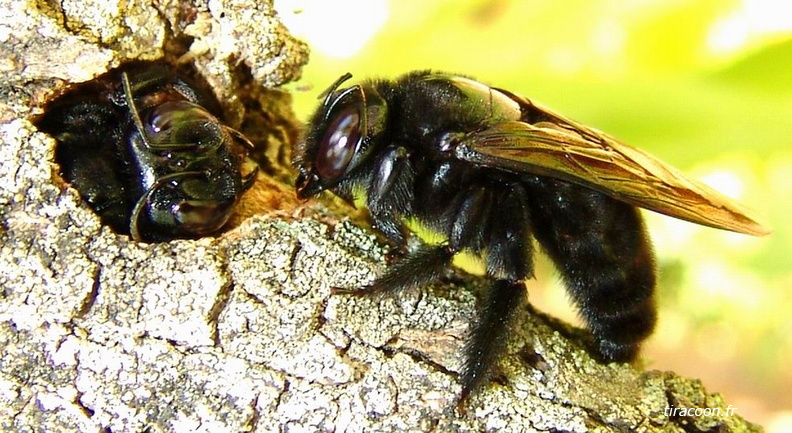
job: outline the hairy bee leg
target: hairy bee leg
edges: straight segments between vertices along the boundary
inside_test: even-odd
[[[376,163],[375,169],[369,181],[369,191],[367,195],[367,206],[372,217],[374,227],[397,246],[402,247],[406,244],[405,230],[400,220],[403,215],[411,212],[411,204],[414,199],[413,190],[415,171],[409,160],[407,151],[404,147],[391,146],[383,151]],[[427,246],[411,254],[404,255],[400,260],[394,261],[387,271],[371,284],[358,290],[333,289],[337,293],[395,295],[402,291],[427,285],[438,279],[449,265],[456,251],[448,246],[431,247]]]
[[[470,392],[482,383],[504,346],[509,327],[517,310],[524,304],[527,294],[523,280],[533,276],[533,246],[531,238],[531,219],[525,189],[516,183],[506,187],[506,193],[495,200],[491,206],[498,210],[498,218],[491,217],[487,227],[489,242],[486,258],[487,274],[495,279],[485,300],[478,320],[473,326],[465,348],[465,357],[461,380],[463,388],[460,402],[463,402]]]
[[[482,205],[489,197],[489,192],[484,188],[475,186],[460,197],[465,197],[456,207],[456,217],[448,226],[449,240],[447,245],[435,246],[426,246],[400,260],[389,267],[385,273],[368,286],[353,293],[368,294],[394,295],[406,290],[425,286],[439,279],[450,265],[454,255],[464,248],[469,248],[480,243],[479,237],[475,236],[477,228],[486,223],[490,207]],[[342,289],[335,292],[349,292]]]
[[[603,360],[623,362],[634,359],[642,341],[652,332],[656,316],[653,297],[655,278],[653,254],[638,209],[599,193],[559,181],[548,180],[545,187],[536,191],[538,195],[549,193],[554,200],[538,198],[534,211],[543,214],[535,219],[537,238],[559,269],[566,283],[569,292],[587,325],[594,335],[599,354]]]
[[[455,211],[456,216],[450,226],[448,235],[450,246],[457,251],[467,248],[475,252],[481,251],[486,236],[481,228],[486,226],[492,210],[492,193],[488,188],[473,185],[469,190],[465,191],[463,197],[465,197],[458,206]]]
[[[440,278],[450,264],[455,252],[447,246],[426,246],[396,262],[388,268],[386,272],[369,285],[356,290],[337,288],[333,289],[334,293],[341,293],[361,295],[393,296],[403,291],[428,285]]]
[[[472,390],[478,387],[486,376],[500,353],[505,343],[508,329],[515,313],[523,303],[527,293],[524,284],[520,281],[500,279],[495,281],[491,288],[483,307],[479,315],[479,320],[473,326],[464,349],[465,356],[461,379],[462,387],[460,402],[464,401]]]

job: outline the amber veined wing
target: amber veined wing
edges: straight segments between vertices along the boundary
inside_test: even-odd
[[[530,118],[542,119],[533,124],[520,121],[505,121],[484,130],[466,134],[459,138],[455,151],[458,158],[486,166],[552,177],[589,187],[624,202],[698,224],[753,235],[765,235],[770,233],[746,208],[708,186],[688,178],[677,170],[645,152],[620,142],[611,136],[568,119],[550,110],[508,92],[504,92],[518,102]]]

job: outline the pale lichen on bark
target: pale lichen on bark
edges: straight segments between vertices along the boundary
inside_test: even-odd
[[[668,405],[726,409],[727,404],[695,382],[669,373],[645,372],[627,365],[603,365],[591,360],[584,348],[586,335],[527,308],[520,315],[492,384],[473,396],[462,411],[455,407],[460,389],[456,377],[468,326],[476,315],[476,298],[487,282],[469,275],[391,299],[331,295],[331,287],[361,287],[383,270],[386,250],[368,231],[348,222],[337,222],[329,210],[323,221],[294,218],[296,204],[289,186],[261,175],[234,229],[217,238],[154,244],[136,243],[105,228],[74,191],[60,181],[53,160],[55,140],[37,130],[31,121],[46,100],[66,84],[84,82],[130,59],[156,59],[172,55],[167,43],[185,43],[187,49],[172,61],[192,61],[214,89],[234,124],[246,123],[253,116],[237,96],[254,92],[262,107],[289,112],[288,99],[255,86],[276,86],[298,77],[306,47],[288,35],[269,2],[159,2],[156,8],[139,3],[97,3],[0,0],[0,69],[0,269],[0,347],[0,428],[15,431],[485,431],[742,431],[755,428],[737,416],[674,418],[663,413]],[[279,134],[262,140],[275,146],[293,138],[288,125]],[[322,208],[304,208],[306,214],[316,217]],[[262,203],[279,209],[264,213]]]

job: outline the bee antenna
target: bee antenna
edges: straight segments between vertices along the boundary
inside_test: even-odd
[[[135,104],[130,82],[127,73],[123,72],[121,77],[124,93],[124,95],[131,113],[133,121],[140,133],[140,135],[146,147],[150,148],[152,147],[146,136],[145,129],[139,113]]]
[[[367,141],[368,135],[368,127],[367,123],[368,119],[368,111],[366,95],[361,86],[355,86],[359,91],[361,96],[362,106],[360,107],[361,111],[360,116],[360,130],[363,134],[361,142],[364,140]]]
[[[324,100],[322,106],[327,108],[330,104],[330,100],[333,94],[337,89],[342,84],[346,81],[352,78],[352,74],[348,72],[339,77],[333,84],[331,84],[328,88],[318,95],[317,99],[324,97]]]

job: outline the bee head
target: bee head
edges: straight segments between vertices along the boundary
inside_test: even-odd
[[[309,131],[297,148],[295,164],[300,172],[296,183],[298,197],[302,199],[315,195],[327,189],[332,189],[349,176],[371,155],[377,140],[384,130],[387,114],[387,104],[372,84],[360,84],[342,89],[338,89],[341,84],[351,78],[351,74],[347,73],[338,79],[327,91],[323,103],[311,119]]]

